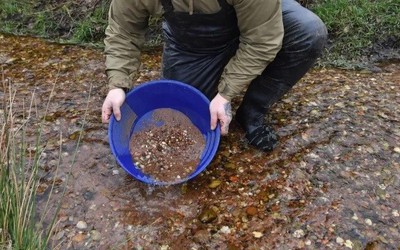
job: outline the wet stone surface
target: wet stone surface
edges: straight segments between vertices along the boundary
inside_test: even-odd
[[[261,153],[245,144],[243,132],[236,123],[231,123],[230,134],[222,139],[217,155],[204,172],[186,184],[163,187],[148,186],[133,179],[117,165],[108,145],[107,126],[100,123],[101,106],[107,90],[102,51],[46,43],[40,40],[23,37],[17,38],[0,35],[0,61],[5,78],[16,92],[14,108],[18,123],[31,122],[30,141],[35,142],[35,124],[43,121],[41,172],[41,184],[38,189],[38,211],[44,209],[53,181],[55,185],[50,204],[53,208],[61,202],[59,222],[53,236],[53,249],[398,249],[400,245],[400,119],[399,103],[400,62],[389,62],[379,65],[381,72],[376,73],[330,69],[316,69],[310,72],[278,103],[272,107],[269,117],[281,139],[279,146],[271,153]],[[160,56],[158,52],[143,54],[143,66],[138,83],[159,78]],[[23,110],[32,103],[34,110],[29,117]],[[47,100],[51,95],[52,99],[46,112]],[[235,109],[239,102],[239,98],[232,103]],[[0,90],[0,96],[4,96],[4,90]]]

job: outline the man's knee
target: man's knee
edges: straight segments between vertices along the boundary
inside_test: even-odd
[[[325,25],[319,17],[311,11],[292,0],[285,0],[283,3],[283,13],[285,30],[284,47],[290,51],[307,52],[311,54],[319,54],[322,50],[327,40],[327,30]]]
[[[314,53],[320,54],[322,51],[327,41],[328,33],[327,34],[327,29],[325,25],[319,17],[314,14],[313,14],[311,18],[305,23],[305,32],[307,32],[306,36],[309,41],[310,47],[311,52]]]

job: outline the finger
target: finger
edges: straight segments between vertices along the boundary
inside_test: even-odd
[[[102,122],[105,123],[109,123],[110,116],[105,114],[103,114],[102,117]]]
[[[225,123],[222,125],[221,123],[221,128],[222,126],[221,130],[221,134],[223,135],[227,135],[229,131],[229,124]]]
[[[210,124],[211,126],[211,130],[214,130],[215,129],[217,125],[218,117],[216,112],[211,112],[211,120]]]
[[[113,106],[113,113],[117,121],[120,121],[121,117],[120,106],[116,104]]]
[[[228,134],[229,123],[225,120],[227,119],[220,119],[221,130],[221,134],[224,135]]]
[[[104,123],[108,123],[111,115],[111,108],[107,108],[103,107],[102,114],[102,122]]]

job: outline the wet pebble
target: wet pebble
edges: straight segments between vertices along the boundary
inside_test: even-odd
[[[224,167],[225,168],[231,170],[233,170],[237,168],[237,166],[233,163],[229,162],[225,164]]]
[[[386,249],[385,246],[377,241],[372,242],[367,243],[366,247],[365,245],[365,250],[382,250]]]
[[[293,234],[294,237],[296,238],[300,238],[304,236],[305,234],[303,230],[301,229],[296,230]]]
[[[78,222],[76,226],[77,228],[83,230],[87,228],[87,223],[84,221],[78,221]]]
[[[90,191],[87,191],[83,193],[83,196],[85,200],[92,200],[94,197],[95,193]]]
[[[221,233],[226,234],[230,234],[231,233],[231,229],[227,226],[222,226],[220,230]]]
[[[221,182],[220,180],[214,180],[209,184],[209,188],[213,188],[212,189],[219,187],[217,186],[220,186]]]
[[[348,240],[346,240],[344,244],[345,246],[346,247],[352,249],[353,248],[353,244],[352,241]]]
[[[95,241],[99,241],[101,238],[101,234],[96,230],[92,230],[90,234],[92,239]]]
[[[258,209],[257,208],[253,206],[250,206],[246,208],[246,214],[250,216],[253,216],[257,214],[258,213]]]
[[[209,223],[213,221],[217,218],[217,214],[214,210],[210,208],[206,208],[201,212],[199,216],[199,220],[204,223]]]
[[[263,233],[257,231],[253,231],[255,232],[252,232],[254,238],[261,238],[263,235]]]
[[[76,235],[71,239],[75,242],[82,242],[86,237],[86,235],[80,233]]]

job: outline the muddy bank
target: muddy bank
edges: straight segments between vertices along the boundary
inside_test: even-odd
[[[379,249],[398,249],[400,245],[400,119],[398,86],[400,82],[400,63],[394,62],[379,65],[381,71],[377,73],[326,69],[314,69],[287,95],[270,112],[271,121],[282,139],[277,149],[267,155],[245,145],[243,133],[235,123],[231,124],[230,134],[222,139],[218,153],[206,171],[187,184],[168,187],[151,187],[134,180],[117,165],[108,146],[107,125],[101,124],[100,109],[107,90],[102,51],[50,44],[37,39],[4,36],[0,38],[0,60],[4,74],[17,92],[15,104],[18,118],[23,119],[23,107],[27,107],[33,92],[34,114],[29,118],[33,125],[44,119],[42,145],[44,149],[41,162],[41,184],[38,197],[39,209],[43,208],[54,177],[57,184],[50,204],[54,206],[61,201],[58,227],[53,237],[54,249],[345,249]],[[143,55],[144,64],[139,82],[159,78],[160,51]],[[47,101],[53,88],[54,90],[48,113],[44,113]],[[74,154],[82,126],[82,139],[75,158]],[[239,98],[232,103],[237,108]],[[66,186],[65,197],[60,196]],[[28,135],[35,136],[33,129]]]

